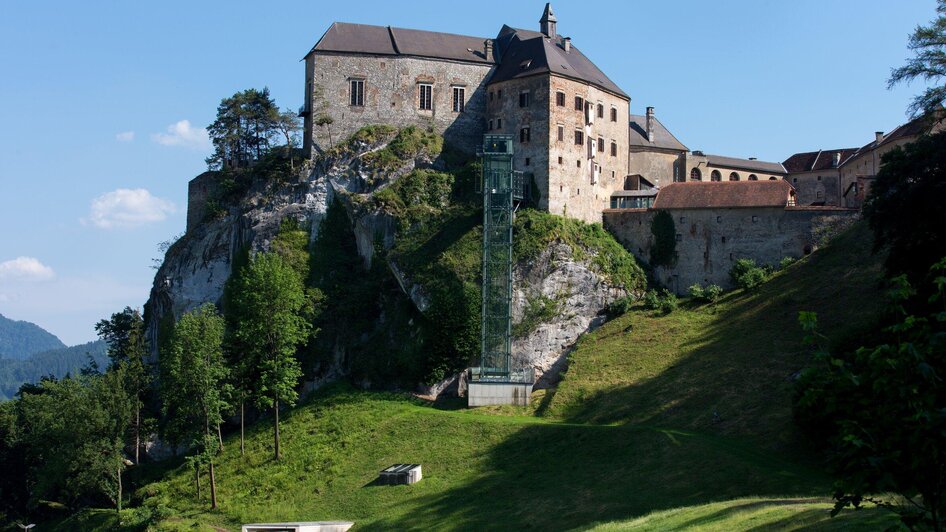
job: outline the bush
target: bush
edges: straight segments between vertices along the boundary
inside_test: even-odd
[[[630,311],[635,301],[634,296],[625,296],[614,301],[609,304],[607,310],[608,316],[613,318],[624,314]]]
[[[781,259],[779,263],[779,268],[780,270],[784,269],[788,267],[797,261],[797,259],[792,257],[786,256]]]
[[[690,297],[697,301],[713,303],[717,302],[720,298],[724,290],[720,286],[713,284],[708,285],[704,287],[699,284],[694,284],[688,288]]]
[[[738,287],[746,290],[750,290],[760,285],[768,279],[769,275],[768,268],[757,266],[753,259],[744,258],[736,260],[729,273],[734,284]]]
[[[651,310],[657,310],[665,314],[669,314],[678,308],[679,301],[675,294],[666,289],[659,290],[659,292],[655,290],[649,291],[644,295],[644,307]]]

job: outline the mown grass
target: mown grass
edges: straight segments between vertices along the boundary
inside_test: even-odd
[[[810,358],[795,319],[798,310],[813,310],[835,343],[844,344],[869,330],[880,311],[880,258],[871,256],[867,229],[859,225],[819,252],[781,272],[754,293],[733,292],[716,305],[688,306],[665,316],[635,309],[583,338],[557,391],[538,391],[531,407],[466,410],[450,400],[436,407],[402,394],[360,392],[341,384],[327,389],[283,417],[283,461],[273,462],[271,426],[266,418],[248,430],[247,455],[241,458],[236,440],[229,438],[217,467],[220,508],[210,512],[205,488],[202,501],[195,498],[192,471],[181,465],[134,494],[136,506],[161,509],[163,517],[154,528],[161,530],[232,529],[245,522],[335,519],[353,520],[361,530],[418,529],[620,529],[640,530],[707,529],[874,529],[896,524],[892,516],[874,508],[829,519],[831,483],[805,448],[791,421],[792,378]],[[382,486],[375,483],[378,470],[398,461],[423,463],[425,479],[413,486]]]

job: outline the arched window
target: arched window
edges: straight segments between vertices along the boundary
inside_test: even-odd
[[[769,180],[777,180],[779,179],[775,176],[770,176]]]
[[[711,173],[711,181],[721,181],[721,173],[717,170],[713,170]]]
[[[757,175],[753,174],[751,174],[748,176],[748,180],[751,181],[758,181],[758,179]]]
[[[701,181],[702,177],[700,170],[695,167],[691,170],[690,175],[690,180],[693,181]]]
[[[731,181],[739,181],[740,179],[740,177],[738,173],[736,172],[732,172],[731,174],[730,172],[729,179]]]

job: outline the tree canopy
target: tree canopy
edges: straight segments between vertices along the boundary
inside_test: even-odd
[[[908,48],[914,52],[914,57],[910,58],[905,65],[892,70],[888,83],[889,87],[917,79],[921,79],[931,84],[925,91],[915,97],[909,109],[913,116],[917,116],[938,112],[946,101],[946,84],[942,84],[946,77],[946,0],[937,0],[937,9],[938,17],[925,26],[917,26],[909,39]]]

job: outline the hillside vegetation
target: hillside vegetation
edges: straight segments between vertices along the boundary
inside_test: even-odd
[[[32,354],[48,350],[66,347],[56,336],[31,322],[12,320],[0,314],[0,359],[26,359]]]
[[[859,225],[819,252],[780,273],[754,293],[733,292],[717,304],[684,308],[664,317],[636,309],[586,336],[570,357],[571,365],[556,393],[537,393],[532,407],[467,410],[433,405],[402,394],[361,392],[341,384],[322,391],[283,418],[284,461],[274,462],[267,421],[250,429],[244,458],[233,440],[227,441],[217,469],[219,511],[208,511],[208,500],[196,500],[193,471],[184,464],[168,463],[141,469],[133,509],[124,511],[123,522],[133,528],[150,522],[160,530],[234,528],[245,522],[332,519],[355,520],[359,529],[487,529],[492,528],[665,530],[694,527],[723,530],[760,526],[777,528],[870,529],[895,523],[895,519],[875,508],[828,517],[831,483],[804,448],[791,423],[790,395],[793,376],[808,360],[795,315],[799,309],[816,310],[834,341],[841,343],[869,328],[880,309],[880,260],[870,255],[868,234]],[[379,470],[395,462],[423,463],[425,479],[413,486],[379,486],[375,481]],[[116,524],[111,516],[94,512],[72,517],[62,527],[105,528]]]
[[[52,376],[56,378],[61,378],[70,373],[76,374],[82,368],[88,365],[90,357],[102,371],[107,367],[108,359],[106,352],[106,344],[101,341],[94,341],[79,345],[35,353],[25,359],[20,360],[10,359],[0,359],[0,401],[13,398],[16,393],[24,383],[37,383],[42,377]]]

